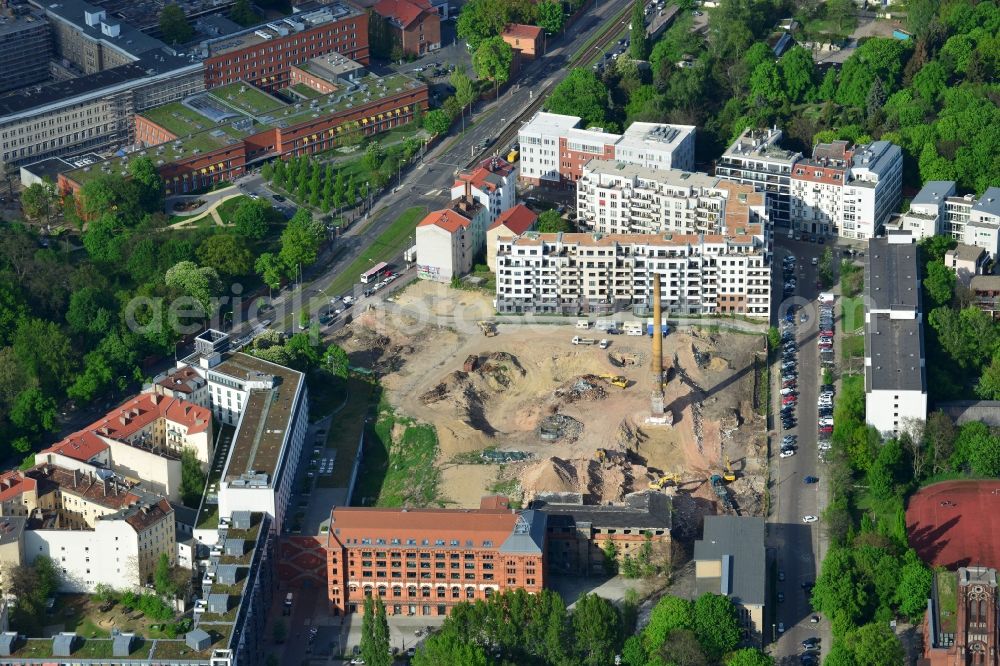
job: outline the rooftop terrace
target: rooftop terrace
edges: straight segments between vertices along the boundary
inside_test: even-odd
[[[210,94],[213,97],[227,105],[248,115],[255,116],[265,114],[285,106],[282,101],[250,85],[242,83],[235,83],[213,89]]]

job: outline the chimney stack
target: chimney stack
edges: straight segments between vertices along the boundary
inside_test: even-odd
[[[467,198],[471,200],[472,196],[472,186],[470,178],[466,178],[464,182],[465,184],[464,193]]]
[[[662,351],[662,319],[661,296],[661,277],[659,273],[654,273],[653,292],[652,359],[652,371],[654,384],[651,397],[651,409],[653,417],[662,417],[664,413],[663,372]]]

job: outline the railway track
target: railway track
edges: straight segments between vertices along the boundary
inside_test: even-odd
[[[564,74],[574,68],[589,64],[594,58],[594,51],[603,52],[623,31],[622,23],[629,15],[633,7],[629,3],[623,10],[615,15],[606,23],[599,35],[588,48],[574,55],[561,69]],[[518,133],[522,121],[531,118],[544,104],[545,98],[544,93],[548,91],[547,87],[539,91],[538,95],[516,116],[512,120],[486,148],[477,152],[474,158],[468,163],[467,167],[471,167],[483,159],[485,154],[497,154],[506,146],[510,145]],[[564,45],[565,49],[570,45]]]

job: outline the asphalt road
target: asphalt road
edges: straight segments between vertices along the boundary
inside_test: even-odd
[[[783,317],[790,303],[796,303],[800,309],[795,313],[796,333],[798,344],[798,383],[799,397],[796,410],[797,426],[788,431],[783,431],[779,418],[775,426],[778,436],[772,449],[775,506],[770,519],[769,544],[776,552],[772,625],[765,633],[772,632],[768,639],[778,638],[773,653],[779,664],[798,664],[802,641],[810,637],[819,637],[824,648],[828,648],[831,635],[825,618],[814,624],[809,619],[814,616],[804,584],[815,582],[826,548],[822,521],[810,524],[803,523],[804,515],[820,516],[826,501],[826,487],[817,447],[817,398],[821,377],[818,348],[817,269],[810,261],[828,246],[789,240],[779,229],[776,233],[775,276],[779,276],[783,258],[792,253],[797,259],[796,273],[797,289],[795,296],[782,302],[778,309],[778,318]],[[780,438],[787,434],[797,435],[797,455],[788,458],[779,458]],[[780,409],[780,362],[774,380],[775,411]],[[808,476],[819,477],[819,483],[807,484],[803,480]],[[778,622],[784,625],[785,633],[777,633]],[[778,602],[777,593],[784,594],[784,601]],[[800,321],[804,313],[807,321]]]

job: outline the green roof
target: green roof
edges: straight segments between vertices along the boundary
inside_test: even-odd
[[[228,106],[250,115],[259,115],[268,113],[285,105],[282,101],[248,84],[242,83],[235,83],[210,90],[211,96]]]
[[[340,112],[350,108],[365,105],[387,96],[409,89],[416,89],[425,85],[405,75],[396,74],[388,77],[377,77],[371,74],[357,81],[367,89],[347,94],[337,92],[317,98],[320,103],[315,106],[307,106],[304,102],[299,109],[289,108],[282,112],[272,114],[274,118],[273,124],[286,127],[306,122],[312,118],[314,114],[321,116]],[[381,80],[382,86],[376,85]]]
[[[291,85],[289,89],[308,99],[319,98],[322,94],[320,92],[302,83]]]
[[[187,107],[180,102],[174,102],[147,110],[139,115],[153,122],[175,135],[183,136],[195,133],[214,127],[215,123],[207,117]]]

